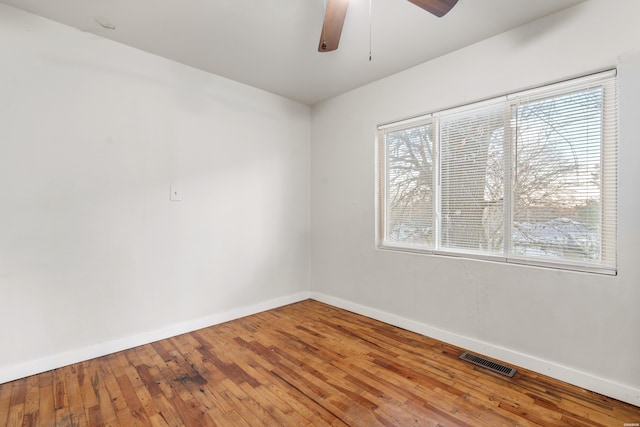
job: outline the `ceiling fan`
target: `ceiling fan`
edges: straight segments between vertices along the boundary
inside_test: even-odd
[[[337,49],[339,42],[349,2],[349,0],[327,0],[323,25],[318,50],[320,52],[329,52]],[[458,0],[407,0],[412,3],[433,14],[438,17],[442,17],[454,7]]]

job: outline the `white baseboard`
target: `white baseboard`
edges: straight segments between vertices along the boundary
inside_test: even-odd
[[[0,384],[76,363],[88,360],[182,334],[268,310],[311,298],[309,292],[301,292],[252,305],[183,322],[160,329],[103,343],[99,343],[88,347],[75,349],[48,357],[19,364],[0,368]]]
[[[331,296],[311,291],[310,297],[315,300],[359,314],[433,338],[474,352],[531,370],[568,383],[640,407],[640,389],[595,376],[591,374],[515,351],[424,324],[396,315]]]

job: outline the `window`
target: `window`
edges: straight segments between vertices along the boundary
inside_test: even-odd
[[[492,259],[500,261],[616,274],[617,142],[617,107],[615,70],[385,125],[379,126],[379,146],[380,244],[382,248]]]

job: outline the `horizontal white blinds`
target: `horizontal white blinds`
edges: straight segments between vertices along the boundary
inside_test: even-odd
[[[617,164],[617,102],[615,72],[606,72],[414,118],[380,127],[381,245],[439,253],[496,258],[514,262],[611,273],[616,270]]]
[[[502,215],[504,192],[504,154],[505,138],[509,138],[509,115],[504,103],[499,103],[466,110],[462,113],[442,114],[440,118],[440,238],[439,249],[465,250],[494,253],[503,251],[503,222]]]
[[[411,126],[390,129],[385,133],[384,156],[386,160],[386,169],[381,175],[385,177],[386,196],[384,200],[386,240],[390,242],[397,242],[403,245],[433,248],[435,222],[434,209],[435,183],[435,128],[433,120],[427,119]]]
[[[616,267],[617,147],[617,110],[616,87],[613,73],[606,73],[544,89],[512,97],[512,108],[516,121],[516,142],[513,163],[514,168],[512,241],[510,257],[531,262],[538,260],[573,265],[585,264],[613,271]]]

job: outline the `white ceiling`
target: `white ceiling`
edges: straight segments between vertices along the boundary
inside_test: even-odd
[[[339,50],[320,54],[317,49],[323,18],[325,0],[4,0],[0,1],[5,3],[89,32],[310,105],[484,39],[578,3],[584,0],[460,0],[451,12],[442,18],[436,17],[405,0],[351,0],[344,26]],[[373,59],[369,62],[370,27]],[[369,20],[369,4],[372,8],[371,26]]]

